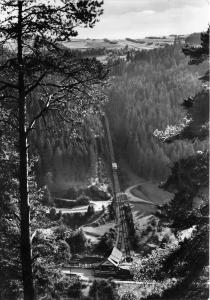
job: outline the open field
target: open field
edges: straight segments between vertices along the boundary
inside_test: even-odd
[[[85,205],[83,206],[79,206],[71,208],[56,208],[57,211],[61,211],[63,213],[72,213],[70,214],[79,213],[86,213],[89,205]],[[106,208],[111,202],[111,200],[101,201],[92,201],[91,199],[90,204],[91,205],[95,206],[94,207],[95,212],[101,211],[103,206]]]
[[[105,38],[103,39],[79,39],[75,38],[68,42],[65,42],[64,45],[69,48],[73,49],[77,49],[84,50],[92,48],[96,49],[99,48],[104,48],[108,50],[117,49],[121,49],[125,47],[126,46],[130,49],[134,49],[138,50],[143,49],[149,50],[158,47],[162,47],[168,44],[173,44],[174,40],[174,37],[168,37],[164,39],[162,38],[152,38],[134,39],[130,39],[128,38],[124,39],[110,40]]]
[[[132,210],[134,217],[138,220],[144,216],[148,216],[155,213],[157,209],[157,205],[160,205],[169,201],[174,195],[158,187],[158,183],[151,182],[139,177],[131,172],[129,168],[123,165],[123,169],[126,169],[126,177],[128,177],[128,182],[130,185],[130,187],[126,188],[125,193],[127,194]]]
[[[130,191],[136,196],[139,197],[141,197],[141,195],[144,195],[144,199],[152,202],[156,205],[160,205],[165,203],[169,201],[173,196],[173,194],[163,190],[158,187],[158,185],[151,182],[144,182],[140,184]]]
[[[157,209],[157,205],[161,205],[168,202],[173,196],[174,195],[170,193],[163,190],[159,188],[157,184],[149,182],[140,182],[142,183],[138,185],[133,187],[130,192],[134,195],[134,199],[129,197],[132,210],[135,218],[139,219],[139,218],[153,214],[154,214]],[[148,201],[148,203],[142,201],[140,200]],[[136,199],[139,198],[139,201]]]
[[[101,236],[107,232],[112,228],[114,228],[115,224],[114,222],[108,222],[107,224],[101,225],[97,227],[89,226],[83,226],[83,230],[87,238],[91,240],[93,242],[97,242]]]

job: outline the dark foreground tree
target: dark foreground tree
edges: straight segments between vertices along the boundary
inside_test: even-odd
[[[97,87],[105,77],[106,73],[101,65],[95,60],[89,61],[84,59],[78,62],[69,51],[59,45],[60,42],[77,35],[76,27],[81,26],[93,26],[102,12],[102,1],[68,1],[62,0],[58,2],[54,1],[18,0],[1,0],[0,5],[1,17],[0,31],[2,54],[0,64],[0,108],[4,113],[1,123],[5,126],[5,130],[14,129],[18,135],[17,139],[19,158],[19,201],[21,224],[20,246],[24,295],[24,299],[33,300],[34,296],[31,256],[30,227],[30,207],[28,195],[28,154],[29,144],[28,139],[30,131],[35,127],[37,121],[41,118],[47,123],[47,114],[56,117],[58,121],[67,121],[72,124],[77,119],[81,120],[87,112],[93,112],[102,98]],[[93,91],[93,85],[96,91],[94,95]]]
[[[164,132],[155,131],[157,135],[166,142],[171,142],[178,139],[200,140],[200,150],[193,155],[187,157],[176,162],[173,167],[170,176],[163,186],[166,189],[174,192],[175,196],[169,203],[161,207],[158,215],[161,220],[166,223],[178,233],[182,233],[185,229],[193,231],[189,236],[181,240],[178,247],[168,255],[164,256],[164,261],[158,272],[170,276],[178,278],[177,284],[170,288],[166,289],[163,294],[166,299],[196,299],[208,299],[208,293],[207,284],[201,280],[204,276],[207,281],[206,270],[209,258],[208,251],[208,234],[209,230],[208,221],[208,213],[209,209],[208,198],[209,170],[209,160],[208,145],[205,140],[208,136],[209,118],[209,79],[208,72],[200,78],[203,84],[202,89],[197,95],[185,99],[183,105],[187,112],[186,118],[187,122],[169,129]],[[201,34],[201,44],[199,47],[189,46],[184,47],[183,52],[190,57],[190,64],[200,64],[209,58],[209,27],[207,32]]]

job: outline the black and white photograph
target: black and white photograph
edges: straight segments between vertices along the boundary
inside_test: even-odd
[[[209,58],[210,0],[0,0],[0,300],[209,300],[209,115]]]

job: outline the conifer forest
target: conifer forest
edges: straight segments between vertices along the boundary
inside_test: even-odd
[[[104,0],[0,0],[0,300],[190,300],[209,300],[209,89],[209,26],[205,18],[205,7],[209,9],[209,4],[198,0],[191,3],[183,1],[150,0],[146,1]],[[189,18],[181,18],[178,11],[189,11]],[[197,24],[193,20],[194,12],[198,12]]]

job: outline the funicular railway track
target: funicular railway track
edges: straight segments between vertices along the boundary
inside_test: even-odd
[[[109,156],[111,165],[112,173],[112,178],[114,197],[114,202],[116,218],[117,234],[116,242],[114,247],[120,251],[121,251],[123,258],[128,261],[131,260],[133,252],[131,248],[131,244],[129,238],[129,233],[130,231],[128,227],[128,219],[130,224],[133,224],[133,219],[128,199],[126,194],[121,192],[118,175],[117,165],[115,159],[112,141],[110,131],[108,120],[105,114],[103,116],[103,122],[105,131],[105,135],[108,143]],[[127,208],[127,213],[128,211],[127,217],[125,208]]]
[[[110,256],[104,262],[95,264],[85,265],[75,264],[77,265],[67,266],[67,269],[71,268],[80,270],[86,268],[93,271],[93,277],[111,277],[123,279],[131,279],[132,277],[129,270],[129,264],[132,260],[133,253],[130,241],[131,233],[129,226],[129,224],[133,225],[133,219],[128,199],[125,193],[121,192],[118,175],[117,165],[115,159],[109,125],[106,115],[104,114],[102,119],[104,127],[106,141],[107,141],[109,161],[110,161],[112,182],[113,190],[113,194],[115,214],[117,233],[116,241],[114,247]]]

